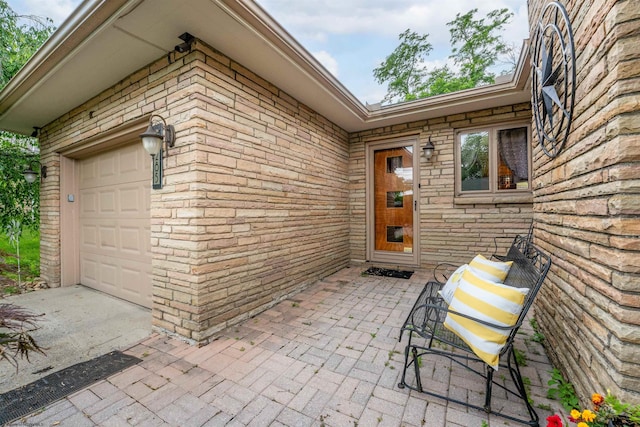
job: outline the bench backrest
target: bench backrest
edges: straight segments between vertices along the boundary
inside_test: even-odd
[[[525,298],[522,311],[517,322],[518,327],[513,330],[507,341],[508,344],[514,339],[518,328],[522,323],[538,292],[547,274],[551,265],[551,259],[549,255],[544,253],[532,244],[531,240],[526,235],[525,237],[518,235],[514,239],[505,258],[506,261],[514,261],[506,278],[504,283],[509,286],[520,288],[529,288],[529,292]],[[506,345],[505,349],[510,346]]]

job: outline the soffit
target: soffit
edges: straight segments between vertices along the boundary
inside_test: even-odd
[[[0,128],[30,135],[34,126],[41,127],[80,105],[132,73],[171,51],[181,42],[177,37],[186,31],[235,60],[349,132],[526,101],[530,99],[527,78],[529,73],[528,62],[521,60],[515,78],[500,84],[372,110],[360,102],[262,9],[250,0],[101,0],[84,2],[0,94]]]

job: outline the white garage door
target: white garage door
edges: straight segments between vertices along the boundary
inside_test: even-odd
[[[80,246],[79,250],[80,262],[80,279],[82,284],[144,306],[151,307],[152,285],[151,280],[150,225],[150,212],[151,160],[139,142],[79,161]]]

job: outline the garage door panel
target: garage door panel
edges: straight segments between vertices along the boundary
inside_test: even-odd
[[[140,294],[140,288],[135,284],[146,281],[151,280],[151,267],[145,270],[139,269],[137,264],[125,262],[121,267],[121,275],[123,284],[122,289],[130,295],[136,295]],[[150,288],[148,293],[141,296],[151,298]]]
[[[137,227],[124,227],[124,226],[119,229],[120,240],[121,244],[121,249],[124,253],[144,255],[146,251],[146,246],[143,241],[145,235],[144,230],[141,230]]]
[[[126,213],[136,215],[144,215],[144,210],[141,202],[144,196],[144,189],[139,187],[130,187],[128,188],[121,188],[119,192],[120,210],[121,213]]]
[[[150,182],[151,172],[151,158],[141,147],[137,147],[139,143],[112,151],[102,153],[90,158],[82,160],[80,164],[79,176],[81,184],[86,183],[83,187],[90,188],[107,188],[111,186],[146,180]]]
[[[98,283],[98,263],[94,260],[90,258],[85,258],[81,260],[80,267],[81,273],[84,278],[83,283],[88,286],[95,285]]]
[[[135,187],[127,187],[119,189],[118,198],[119,204],[118,206],[119,212],[129,218],[149,218],[149,203],[143,203],[150,200],[150,182],[144,182],[145,185],[138,185]]]
[[[145,156],[145,152],[140,153],[137,146],[128,146],[119,151],[119,173],[123,175],[129,174],[136,175],[140,174],[140,171],[145,171],[145,166],[144,161],[148,155]]]
[[[80,167],[79,174],[80,183],[85,182],[95,186],[95,182],[97,182],[98,175],[97,172],[97,162],[96,158],[92,158],[83,161]]]
[[[144,253],[147,258],[151,260],[152,259],[151,246],[151,235],[150,228],[145,228],[143,234],[143,241],[144,245],[143,247],[145,248]]]
[[[123,259],[131,259],[137,262],[150,262],[151,258],[150,245],[150,228],[146,227],[140,227],[138,220],[121,221],[117,223],[112,220],[101,220],[92,226],[83,225],[81,233],[80,252],[83,253],[101,255]]]
[[[98,248],[98,228],[96,225],[92,225],[83,224],[81,227],[80,234],[81,238],[80,245],[80,250],[93,249]]]
[[[93,191],[80,191],[79,195],[80,201],[79,199],[80,205],[80,215],[96,214],[98,210],[97,198],[97,194]]]
[[[150,183],[145,181],[132,184],[124,185],[115,189],[93,189],[89,190],[85,189],[80,191],[80,213],[86,218],[90,216],[97,219],[103,217],[135,218],[142,219],[149,218]]]
[[[98,248],[102,251],[107,251],[117,253],[120,245],[118,244],[116,236],[117,234],[117,228],[114,226],[100,226],[99,228],[100,242]]]
[[[117,207],[115,191],[111,190],[102,190],[99,194],[99,199],[100,201],[98,214],[105,215],[114,214],[118,211]]]
[[[99,280],[102,286],[104,286],[107,290],[107,292],[117,292],[118,275],[119,265],[116,263],[108,261],[103,259],[102,261],[99,261]]]
[[[117,157],[108,153],[99,156],[98,165],[99,176],[101,180],[112,181],[116,177],[118,172],[116,168],[116,161]]]
[[[112,295],[149,307],[151,306],[151,262],[152,256],[150,250],[150,185],[151,177],[149,157],[140,144],[138,143],[100,154],[80,162],[80,247],[81,283]]]

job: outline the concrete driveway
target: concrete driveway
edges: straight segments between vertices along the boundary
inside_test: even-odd
[[[14,366],[5,361],[0,361],[0,393],[4,393],[15,388],[32,382],[53,372],[109,352],[127,348],[151,334],[151,311],[147,309],[90,289],[83,286],[66,287],[41,290],[0,299],[0,303],[11,303],[29,310],[35,314],[45,314],[38,322],[39,329],[32,334],[38,344],[45,348],[46,356],[36,353],[30,356],[30,363],[25,359],[19,360],[19,369],[17,373]]]

